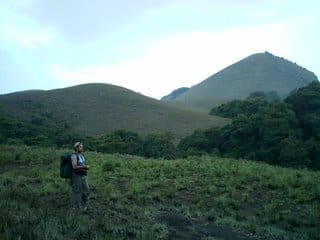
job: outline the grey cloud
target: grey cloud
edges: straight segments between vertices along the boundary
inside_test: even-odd
[[[42,25],[47,25],[55,28],[67,38],[75,42],[80,42],[98,38],[96,37],[107,36],[117,31],[122,27],[128,24],[141,14],[149,9],[157,7],[160,3],[156,4],[152,1],[142,0],[138,1],[126,0],[114,1],[94,0],[90,1],[86,0],[69,0],[65,1],[51,0],[34,0],[30,7],[19,10],[20,12],[33,18],[37,22]],[[162,5],[170,0],[161,1]]]

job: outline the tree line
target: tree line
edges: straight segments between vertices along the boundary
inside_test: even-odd
[[[209,114],[232,118],[232,123],[221,128],[214,127],[206,129],[198,129],[190,135],[183,138],[175,145],[173,136],[169,133],[155,133],[142,136],[132,131],[121,129],[103,135],[97,138],[93,138],[71,132],[67,123],[63,122],[49,127],[45,120],[27,122],[0,115],[0,143],[63,147],[69,147],[75,141],[81,140],[86,143],[87,149],[107,153],[116,153],[136,155],[147,157],[173,159],[194,155],[211,154],[224,157],[241,158],[267,162],[272,164],[290,167],[320,169],[320,82],[312,82],[312,83],[291,93],[288,97],[282,100],[273,92],[269,93],[257,92],[252,94],[244,100],[234,100],[216,107],[211,110]]]

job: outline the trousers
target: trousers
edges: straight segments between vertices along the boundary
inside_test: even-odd
[[[71,183],[73,196],[73,208],[77,209],[84,208],[86,207],[88,202],[90,193],[89,186],[87,182],[86,176],[81,176],[74,174],[73,175],[71,179]]]

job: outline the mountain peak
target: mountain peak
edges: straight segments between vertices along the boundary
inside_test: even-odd
[[[190,107],[201,109],[206,111],[222,103],[235,99],[242,99],[250,95],[250,93],[259,91],[266,92],[275,91],[281,97],[285,97],[293,90],[305,86],[311,82],[318,80],[315,74],[300,66],[292,62],[281,57],[276,56],[266,51],[267,52],[253,54],[225,68],[196,85],[190,88],[189,90],[172,100],[181,103]]]

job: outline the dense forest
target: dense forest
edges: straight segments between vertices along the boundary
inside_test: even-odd
[[[286,98],[282,101],[277,99],[273,100],[264,94],[253,94],[244,100],[235,100],[213,109],[209,113],[232,118],[232,123],[222,128],[214,128],[195,131],[192,135],[181,140],[179,147],[188,155],[190,151],[193,152],[217,153],[224,156],[257,160],[283,166],[298,167],[305,167],[313,169],[320,169],[320,82],[312,82],[307,86],[299,89],[293,92]]]
[[[155,133],[142,136],[134,132],[122,129],[107,133],[97,138],[93,138],[70,132],[68,124],[62,122],[58,127],[50,122],[49,117],[41,116],[36,116],[29,122],[19,120],[0,114],[0,144],[17,144],[34,145],[59,148],[72,146],[72,142],[80,140],[86,143],[87,149],[107,153],[118,153],[160,158],[172,159],[194,155],[211,154],[226,157],[243,158],[271,163],[277,165],[302,168],[320,169],[320,83],[316,81],[293,92],[283,100],[277,97],[275,93],[254,93],[244,100],[235,100],[212,109],[209,114],[232,118],[232,123],[221,128],[216,127],[207,129],[200,129],[195,131],[190,135],[182,139],[176,144],[170,133]]]

